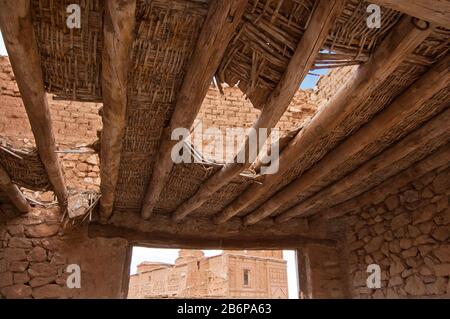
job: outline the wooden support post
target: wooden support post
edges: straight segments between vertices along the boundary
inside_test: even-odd
[[[8,197],[18,210],[19,212],[23,213],[27,213],[31,208],[23,194],[17,186],[17,185],[13,184],[8,174],[0,164],[0,189],[5,192]]]
[[[380,184],[385,180],[397,174],[403,170],[414,164],[414,159],[420,157],[416,161],[420,160],[441,146],[447,144],[450,140],[450,131],[447,124],[450,123],[450,108],[446,110],[384,152],[366,163],[356,170],[342,179],[278,216],[275,220],[279,223],[288,221],[293,218],[308,215],[338,204],[357,196],[370,189]]]
[[[51,124],[51,119],[46,94],[44,88],[43,77],[37,43],[35,37],[30,11],[30,0],[24,0],[10,1],[8,0],[0,0],[0,26],[13,70],[24,104],[35,140],[40,158],[44,165],[50,182],[62,209],[66,209],[68,192],[66,188],[62,169],[60,165],[56,152],[55,140]]]
[[[100,153],[101,159],[101,183],[100,187],[102,195],[100,202],[100,214],[103,219],[108,219],[111,215],[113,210],[115,190],[117,185],[126,118],[128,78],[132,44],[134,39],[133,35],[135,23],[136,0],[107,0],[105,4],[104,25],[103,29],[104,43],[102,57],[102,80],[103,112],[102,117],[103,127],[101,137],[101,149]]]
[[[450,55],[448,55],[411,86],[407,91],[401,95],[387,108],[331,152],[326,155],[323,159],[307,172],[284,188],[262,205],[259,209],[245,217],[244,222],[248,225],[253,224],[272,214],[284,204],[294,199],[307,192],[321,181],[341,167],[348,161],[369,149],[373,149],[377,142],[386,138],[386,134],[398,127],[407,119],[414,117],[419,118],[425,116],[420,110],[424,103],[430,99],[437,93],[448,86],[450,82],[450,74],[449,70],[450,60]]]
[[[296,250],[297,269],[298,279],[298,293],[299,299],[312,299],[312,296],[311,292],[312,288],[311,277],[311,272],[309,271],[310,263],[307,252],[308,252],[308,246]]]
[[[420,29],[411,21],[411,17],[404,17],[378,47],[368,61],[359,67],[353,75],[331,100],[289,144],[281,154],[279,163],[280,169],[276,174],[266,175],[262,185],[252,185],[219,214],[215,218],[215,223],[224,223],[259,199],[269,194],[278,183],[282,181],[288,169],[297,163],[300,155],[311,154],[320,147],[324,150],[329,150],[333,147],[327,137],[332,131],[339,131],[341,126],[383,81],[387,79],[396,69],[415,49],[421,43],[430,35],[432,28]]]
[[[432,23],[448,28],[450,28],[450,1],[446,0],[371,0],[370,3],[377,4],[385,7],[391,9],[396,10]]]
[[[150,216],[173,166],[171,155],[172,148],[178,142],[170,139],[172,131],[177,128],[190,128],[194,122],[209,88],[213,78],[228,45],[238,25],[245,10],[248,0],[220,0],[212,1],[192,58],[183,81],[169,126],[164,131],[156,160],[154,164],[151,179],[148,185],[142,208],[142,217],[147,220]]]
[[[319,0],[310,22],[309,26],[299,43],[280,81],[263,106],[263,111],[253,127],[257,133],[262,128],[270,129],[274,127],[286,110],[304,78],[312,67],[319,51],[326,39],[332,27],[341,13],[344,6],[344,1],[340,0]],[[237,160],[233,163],[225,165],[222,169],[207,180],[192,197],[179,206],[173,214],[173,219],[176,223],[180,221],[197,208],[201,206],[209,197],[229,182],[243,170],[251,165],[255,158],[249,158],[243,163],[237,163]],[[244,145],[239,153],[248,154],[249,146],[249,138],[247,137]],[[265,140],[259,140],[257,144],[261,145]]]

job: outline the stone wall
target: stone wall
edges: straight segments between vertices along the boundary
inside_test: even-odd
[[[40,209],[34,209],[28,214],[19,216],[3,204],[0,210],[0,298],[121,298],[125,296],[126,285],[129,262],[127,258],[129,246],[125,240],[117,239],[90,239],[87,235],[87,227],[79,226],[74,229],[60,225],[60,215],[57,208],[44,210]],[[71,264],[76,264],[80,266],[81,272],[81,288],[68,289],[66,282],[68,275],[66,267]]]
[[[426,297],[434,298],[441,297],[450,298],[450,209],[449,205],[450,191],[450,169],[448,164],[425,175],[383,199],[361,208],[340,219],[345,231],[347,243],[346,251],[349,264],[348,271],[352,296],[356,298],[403,298]],[[366,281],[369,274],[366,271],[369,264],[378,264],[381,268],[382,289],[367,289]]]
[[[126,242],[121,240],[88,239],[86,226],[79,226],[71,229],[70,225],[60,225],[61,216],[58,207],[36,207],[27,215],[18,215],[5,196],[0,195],[0,298],[74,298],[78,297],[93,298],[118,298],[124,296],[121,277],[124,269],[128,246]],[[71,150],[78,151],[77,147],[94,142],[97,138],[97,130],[101,128],[101,118],[98,113],[101,104],[64,101],[54,100],[52,96],[48,95],[54,133],[58,149],[68,153],[59,153],[69,191],[98,190],[100,184],[98,155],[88,153],[84,154],[70,153]],[[2,113],[0,120],[0,138],[18,148],[35,146],[29,122],[7,57],[0,57],[0,106]],[[66,283],[67,275],[66,270],[68,264],[78,264],[81,268],[81,289],[68,289]],[[34,192],[23,190],[27,195],[48,205],[55,200],[52,192]],[[102,264],[109,267],[97,267]]]

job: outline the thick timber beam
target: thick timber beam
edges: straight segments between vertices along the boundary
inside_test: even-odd
[[[253,127],[257,133],[262,127],[269,130],[275,126],[286,110],[304,78],[312,67],[317,56],[330,31],[343,9],[344,5],[344,1],[340,0],[319,0],[308,27],[298,45],[280,81],[265,103],[260,116]],[[193,196],[177,208],[173,215],[173,219],[176,223],[180,221],[197,208],[201,206],[209,197],[229,182],[243,170],[249,167],[256,158],[249,158],[243,163],[238,163],[236,159],[233,163],[225,165],[222,169],[206,181]],[[244,155],[249,153],[249,137],[247,136],[245,144],[239,152]],[[265,140],[259,140],[258,145],[262,144]]]
[[[244,209],[273,191],[273,188],[285,178],[285,173],[298,162],[300,158],[311,161],[314,155],[319,150],[324,153],[332,149],[335,145],[329,141],[329,136],[341,131],[340,126],[355,113],[359,106],[365,102],[374,90],[394,72],[397,68],[415,49],[421,43],[430,35],[432,28],[428,26],[425,31],[426,23],[422,21],[424,28],[418,28],[417,23],[413,23],[410,17],[405,17],[397,24],[372,55],[369,61],[359,67],[348,81],[341,88],[330,101],[311,121],[306,127],[301,130],[280,155],[279,170],[276,174],[266,175],[262,184],[251,186],[220,213],[214,219],[216,223],[224,223]],[[307,163],[305,169],[309,168]]]
[[[148,185],[141,212],[144,219],[148,219],[151,214],[173,166],[173,161],[171,157],[171,150],[178,141],[170,139],[172,131],[177,128],[190,128],[194,122],[213,78],[227,47],[233,36],[245,10],[248,0],[219,0],[211,2],[208,14],[201,31],[193,56],[191,60],[180,91],[178,95],[174,111],[168,127],[164,130],[158,154],[153,169],[151,179]]]
[[[279,223],[288,221],[293,218],[303,216],[310,215],[348,200],[359,195],[368,190],[379,185],[385,180],[399,173],[427,156],[440,147],[447,144],[450,140],[450,129],[447,127],[450,122],[450,109],[447,109],[440,114],[384,152],[366,163],[356,170],[342,179],[276,217],[275,221]]]
[[[68,194],[65,183],[62,169],[60,165],[56,152],[55,140],[51,124],[51,119],[47,99],[44,88],[43,76],[41,67],[39,54],[30,13],[30,0],[24,0],[10,1],[8,0],[0,0],[0,26],[12,67],[30,123],[37,147],[40,158],[43,163],[48,175],[49,180],[51,184],[62,209],[66,208]]]
[[[27,213],[31,208],[23,194],[17,186],[17,185],[13,184],[8,174],[0,164],[0,189],[5,192],[8,197],[18,210],[19,212],[23,213]]]
[[[173,235],[173,233],[168,233],[161,231],[153,232],[149,232],[110,225],[106,225],[98,223],[93,223],[89,225],[89,238],[95,238],[99,237],[108,238],[122,238],[127,240],[130,244],[147,247],[170,248],[197,249],[291,249],[295,249],[312,244],[332,247],[336,246],[336,242],[332,239],[320,238],[298,235],[277,235],[273,236],[259,235],[251,235],[219,236],[215,235],[211,236],[207,234],[199,235],[194,234],[190,235],[182,234]]]
[[[371,0],[370,3],[377,4],[385,7],[391,9],[401,12],[444,27],[450,28],[450,1],[446,0]]]
[[[411,121],[414,118],[427,118],[420,110],[424,103],[430,99],[437,93],[446,88],[450,82],[450,72],[448,72],[450,64],[450,55],[448,55],[410,87],[407,91],[397,98],[393,103],[335,149],[329,153],[318,163],[311,169],[288,185],[262,205],[258,210],[246,216],[244,220],[246,224],[253,224],[270,215],[278,209],[284,204],[311,190],[312,188],[331,175],[348,161],[360,154],[367,154],[369,157],[371,152],[367,151],[375,148],[378,141],[387,139],[391,132],[402,125],[407,119]],[[361,158],[362,162],[366,158]]]
[[[128,77],[135,20],[136,0],[111,0],[105,2],[104,26],[103,27],[104,43],[102,57],[102,82],[103,112],[102,117],[103,127],[101,137],[101,149],[100,153],[101,161],[101,189],[100,212],[102,219],[108,219],[112,214],[115,190],[117,185],[122,147],[126,118],[127,95]]]
[[[448,164],[450,156],[450,144],[449,144],[443,146],[431,155],[398,174],[388,179],[374,189],[372,189],[358,196],[340,204],[336,205],[329,209],[325,209],[318,214],[327,219],[332,219],[340,217],[348,213],[372,203],[382,202],[386,198],[397,193],[399,189],[414,181],[428,173],[445,165]]]

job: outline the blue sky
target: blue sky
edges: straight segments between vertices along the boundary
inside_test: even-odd
[[[1,32],[0,33],[0,55],[5,56],[7,55],[6,49],[4,43],[3,38]]]
[[[309,89],[314,89],[318,81],[322,75],[326,75],[328,74],[328,70],[322,69],[320,70],[316,70],[312,72],[316,75],[314,75],[308,74],[305,78],[300,87],[300,88],[304,90]]]

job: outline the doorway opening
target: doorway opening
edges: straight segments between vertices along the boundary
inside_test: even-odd
[[[298,277],[296,251],[292,250],[204,250],[182,249],[163,249],[134,246],[132,251],[128,299],[203,298],[250,298],[273,299],[298,299],[299,283]]]

